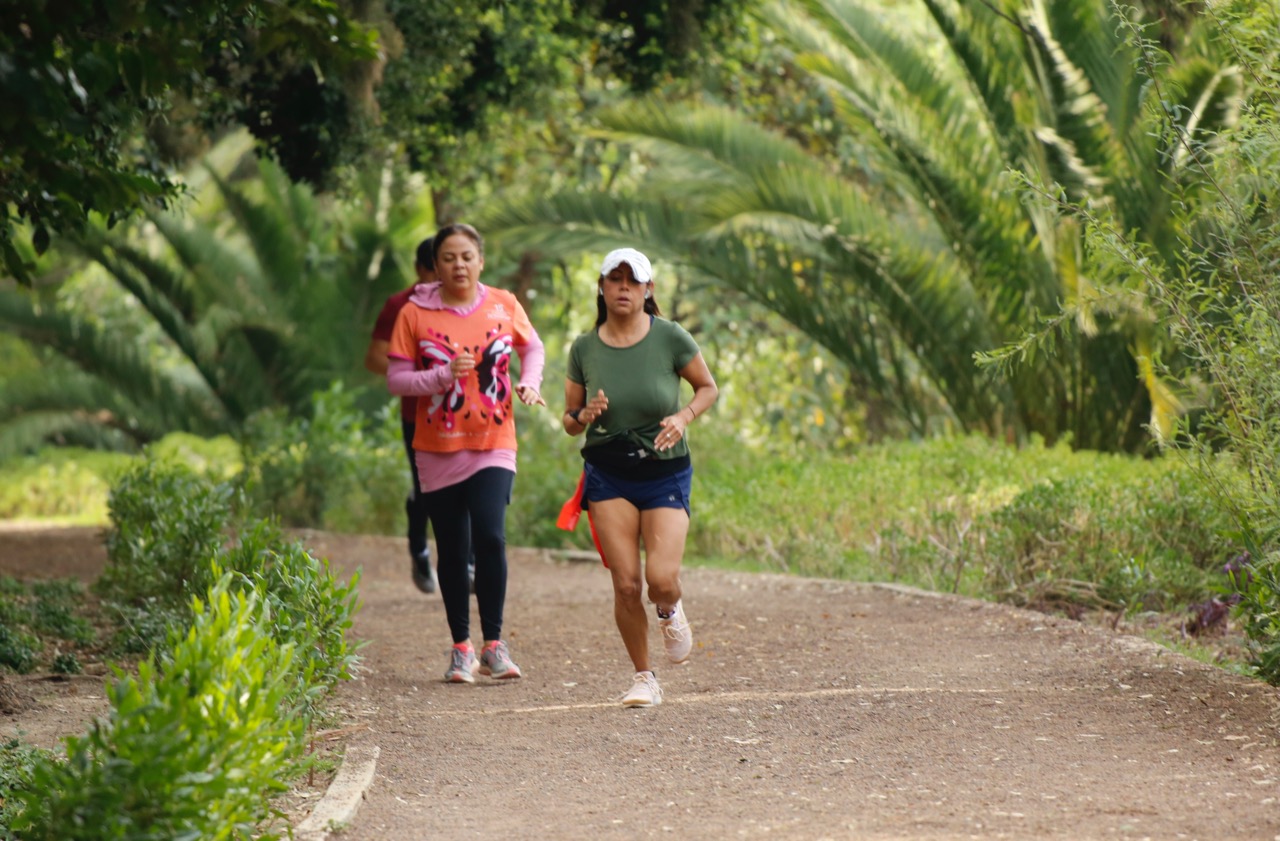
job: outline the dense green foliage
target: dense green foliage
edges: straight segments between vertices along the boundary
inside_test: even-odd
[[[1238,61],[1248,89],[1238,124],[1214,137],[1212,156],[1166,99],[1151,102],[1152,123],[1177,142],[1176,154],[1212,191],[1190,191],[1180,181],[1167,182],[1176,248],[1173,256],[1153,247],[1109,207],[1079,202],[1071,194],[1054,192],[1054,211],[1084,229],[1088,238],[1088,268],[1101,284],[1100,306],[1122,311],[1138,289],[1150,292],[1149,303],[1169,327],[1190,363],[1187,371],[1174,369],[1182,399],[1192,410],[1179,435],[1166,440],[1188,451],[1188,460],[1200,470],[1203,484],[1231,514],[1238,541],[1248,554],[1238,573],[1242,612],[1262,677],[1280,685],[1280,505],[1276,478],[1280,473],[1280,378],[1275,361],[1280,355],[1280,288],[1276,283],[1276,267],[1280,262],[1280,201],[1275,174],[1280,168],[1280,10],[1274,3],[1241,1],[1206,9],[1215,41]],[[1141,29],[1133,34],[1146,64],[1167,63],[1169,55]],[[1232,471],[1248,477],[1246,482],[1225,479],[1214,451],[1230,451]],[[1062,317],[1076,318],[1075,309],[1067,308]],[[1041,343],[1045,336],[1034,335],[1027,342]]]
[[[344,584],[335,580],[326,563],[312,557],[267,520],[235,521],[237,537],[231,540],[230,486],[176,465],[145,461],[134,466],[112,490],[108,565],[97,585],[106,613],[141,620],[126,629],[145,657],[134,676],[120,667],[107,690],[111,713],[82,736],[67,739],[65,757],[6,752],[0,758],[0,788],[14,805],[3,804],[11,824],[25,838],[274,838],[271,798],[305,767],[305,736],[335,683],[349,678],[358,645],[347,637],[356,605],[358,577]],[[92,630],[72,613],[79,592],[61,581],[33,585],[29,597],[21,584],[5,580],[0,602],[5,628],[31,629],[30,639],[57,636],[85,643]]]
[[[110,498],[111,526],[107,534],[107,565],[93,586],[121,627],[115,647],[128,651],[147,652],[162,642],[170,626],[181,626],[191,595],[206,592],[225,573],[233,573],[235,586],[261,591],[282,637],[308,642],[301,651],[307,667],[329,677],[322,684],[330,686],[349,664],[341,639],[354,604],[354,585],[341,585],[330,576],[326,564],[311,558],[293,541],[287,541],[274,521],[245,516],[237,482],[212,479],[183,465],[148,457],[135,464],[113,485]],[[313,656],[335,663],[331,668],[312,661]]]
[[[244,471],[238,480],[245,490],[249,509],[263,516],[274,517],[285,527],[313,527],[320,524],[337,531],[390,533],[402,513],[402,489],[408,486],[398,407],[388,402],[372,418],[356,406],[354,393],[336,386],[315,394],[311,409],[305,416],[291,415],[283,410],[265,411],[251,418],[242,436]]]
[[[175,430],[210,435],[238,432],[253,413],[274,407],[305,414],[313,392],[337,381],[370,383],[360,364],[375,315],[387,295],[401,287],[421,230],[431,222],[430,209],[403,199],[403,191],[374,183],[367,200],[330,204],[286,177],[277,165],[243,159],[248,143],[233,137],[219,149],[220,170],[231,171],[240,163],[259,177],[231,181],[212,167],[203,173],[207,185],[190,217],[155,213],[146,231],[134,234],[87,231],[73,242],[97,266],[45,284],[36,292],[0,288],[0,323],[36,346],[43,363],[10,375],[0,390],[0,457],[52,438],[134,449]]]
[[[139,462],[112,487],[109,504],[112,527],[106,539],[108,564],[93,586],[107,601],[137,605],[150,598],[170,606],[182,605],[191,593],[201,593],[212,584],[215,573],[208,561],[216,555],[226,539],[223,531],[231,520],[233,502],[231,486],[207,481],[189,468],[146,460]]]
[[[295,644],[274,639],[269,630],[270,612],[253,592],[232,593],[226,579],[209,592],[208,603],[196,601],[190,631],[174,634],[167,654],[140,663],[136,678],[120,671],[106,690],[111,710],[107,720],[95,723],[86,735],[66,739],[66,760],[47,759],[34,765],[30,786],[15,793],[23,805],[14,825],[26,839],[142,839],[279,837],[258,835],[258,829],[271,818],[270,798],[297,769],[304,752],[308,717],[294,714],[298,681]]]
[[[284,61],[331,70],[375,55],[376,35],[351,20],[333,0],[254,2],[250,0],[197,0],[175,7],[138,0],[109,3],[5,0],[0,6],[0,18],[7,23],[0,34],[0,98],[6,103],[0,123],[0,250],[8,273],[26,279],[30,268],[15,239],[15,223],[29,222],[35,251],[44,252],[53,233],[78,231],[93,210],[114,222],[143,205],[172,198],[178,189],[155,145],[139,142],[148,126],[165,120],[176,95],[185,98],[211,127],[247,105],[251,81],[263,72],[261,62]]]
[[[1136,451],[1147,447],[1146,423],[1168,426],[1178,407],[1148,364],[1154,354],[1175,355],[1154,313],[1137,305],[1120,314],[1092,308],[1096,282],[1080,269],[1083,233],[1024,197],[1009,171],[1021,170],[1033,185],[1060,185],[1075,199],[1113,208],[1123,224],[1172,260],[1180,254],[1164,189],[1168,182],[1182,183],[1193,200],[1206,184],[1151,113],[1161,102],[1206,155],[1215,130],[1231,123],[1241,82],[1227,52],[1197,35],[1173,61],[1157,67],[1143,64],[1105,0],[930,3],[887,11],[872,3],[812,1],[769,3],[766,24],[794,53],[794,64],[819,86],[840,139],[837,148],[801,142],[727,108],[656,100],[605,109],[599,116],[602,133],[622,146],[612,174],[590,190],[573,183],[549,196],[499,196],[481,219],[495,243],[559,258],[631,243],[681,274],[734,288],[781,315],[840,359],[862,402],[895,416],[895,427],[922,435],[946,424],[1022,441],[1030,433],[1091,449]],[[1080,317],[1061,338],[1063,352],[1031,357],[1003,382],[983,375],[973,356],[1018,341],[1065,300],[1077,304]]]
[[[20,836],[16,835],[12,829],[13,823],[21,807],[20,801],[14,794],[30,788],[32,773],[37,762],[44,761],[48,753],[24,744],[19,739],[12,739],[0,744],[0,841],[20,841]]]

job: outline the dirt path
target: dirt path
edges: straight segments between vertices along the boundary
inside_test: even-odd
[[[694,569],[685,573],[686,603],[697,643],[689,665],[659,668],[667,702],[653,710],[625,710],[614,701],[629,683],[630,669],[613,625],[608,574],[595,564],[556,562],[537,552],[513,551],[507,626],[512,653],[527,675],[520,681],[457,686],[442,684],[448,641],[441,603],[412,589],[400,540],[311,535],[308,542],[342,569],[365,571],[356,635],[369,641],[363,674],[340,690],[341,707],[356,730],[350,745],[380,750],[373,779],[352,822],[332,837],[344,841],[547,836],[562,840],[611,838],[962,839],[1280,839],[1280,753],[1276,691],[1128,637],[1005,607],[888,588]],[[0,570],[12,568],[0,542]]]

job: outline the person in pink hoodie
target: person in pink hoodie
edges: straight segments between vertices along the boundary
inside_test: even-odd
[[[522,676],[501,636],[507,584],[504,523],[518,461],[513,396],[527,405],[546,405],[540,391],[545,352],[541,340],[515,295],[479,282],[485,263],[482,237],[472,226],[459,223],[443,226],[433,239],[436,281],[418,284],[396,319],[388,349],[388,387],[392,394],[417,397],[413,447],[416,467],[437,548],[437,575],[453,642],[446,682],[474,683],[476,672],[499,680]],[[474,588],[484,641],[478,656],[471,638],[467,559],[475,558]],[[520,357],[520,379],[513,388],[510,370],[511,355]]]

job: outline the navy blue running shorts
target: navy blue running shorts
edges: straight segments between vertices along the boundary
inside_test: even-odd
[[[583,495],[584,503],[599,502],[617,498],[625,499],[641,511],[659,508],[669,508],[684,509],[687,515],[690,511],[691,482],[693,470],[691,465],[671,475],[649,480],[628,480],[588,464],[584,464],[585,482]]]

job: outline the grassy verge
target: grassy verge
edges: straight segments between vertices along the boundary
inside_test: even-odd
[[[1032,444],[1018,449],[975,436],[892,443],[865,448],[854,455],[764,456],[708,423],[693,429],[695,469],[690,561],[735,568],[864,581],[885,580],[1076,615],[1101,614],[1126,623],[1157,615],[1181,636],[1187,620],[1231,583],[1222,570],[1239,551],[1227,513],[1177,455],[1147,459]],[[243,468],[234,444],[165,439],[166,451],[212,475],[235,477],[255,512],[311,509],[312,520],[287,523],[350,532],[403,533],[402,501],[408,482],[394,424],[384,418],[355,435],[355,422],[336,395],[328,395],[327,425],[304,427],[280,418],[258,435]],[[568,534],[554,527],[560,505],[573,491],[580,471],[579,439],[569,439],[545,413],[522,416],[520,466],[508,519],[508,540],[514,545],[590,549],[586,526]],[[18,467],[51,488],[68,479],[85,490],[70,495],[58,515],[86,518],[106,507],[95,498],[126,465],[118,456],[94,460],[64,454],[33,474],[30,463]],[[8,510],[9,516],[38,516],[53,510],[48,505]],[[297,504],[311,487],[313,505]]]

